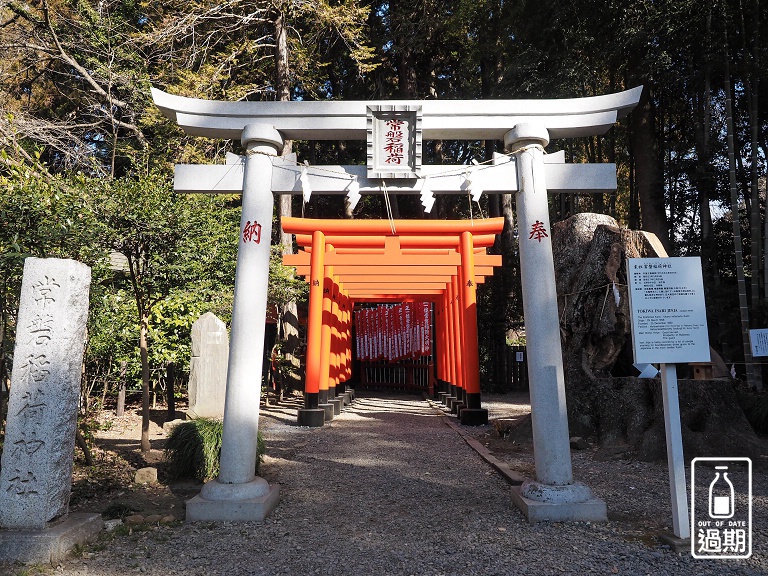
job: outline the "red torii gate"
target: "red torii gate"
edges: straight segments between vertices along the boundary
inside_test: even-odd
[[[501,256],[486,254],[486,248],[493,244],[495,235],[503,231],[504,219],[498,218],[467,221],[411,220],[336,220],[293,218],[282,218],[283,232],[296,235],[297,244],[304,249],[297,254],[283,256],[284,265],[295,266],[299,275],[308,276],[310,284],[305,390],[305,409],[299,410],[298,424],[309,426],[322,426],[328,409],[320,406],[335,398],[351,375],[351,313],[355,302],[382,302],[415,299],[432,301],[435,305],[436,366],[438,379],[451,389],[445,400],[464,424],[478,425],[488,422],[488,412],[481,408],[476,305],[476,286],[501,263]]]

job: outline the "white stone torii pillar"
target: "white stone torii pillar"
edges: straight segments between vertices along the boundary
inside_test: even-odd
[[[522,123],[505,134],[505,148],[515,156],[519,178],[516,200],[521,275],[527,350],[536,480],[528,479],[519,487],[513,487],[513,500],[531,522],[540,521],[586,520],[603,521],[608,518],[604,501],[594,498],[589,488],[573,479],[568,426],[558,310],[544,163],[544,148],[549,142],[548,130],[540,124]]]
[[[190,500],[186,507],[186,519],[191,522],[219,520],[236,521],[261,521],[278,504],[278,488],[255,474],[257,457],[257,441],[264,341],[272,222],[274,201],[271,187],[272,169],[271,156],[275,156],[283,143],[282,136],[272,126],[261,124],[247,124],[242,132],[242,143],[247,151],[242,190],[242,208],[235,283],[219,477],[204,485],[199,495]]]
[[[503,139],[516,161],[500,161],[491,169],[480,169],[472,179],[487,193],[517,193],[524,309],[529,350],[529,378],[533,416],[536,480],[527,480],[512,498],[530,520],[606,520],[605,504],[584,485],[573,480],[571,465],[547,198],[547,192],[599,192],[616,189],[615,165],[567,164],[561,152],[544,157],[543,148],[550,139],[602,135],[638,103],[642,86],[620,93],[594,97],[556,100],[523,100],[455,101],[388,102],[383,104],[421,107],[423,139]],[[220,476],[188,504],[188,520],[261,520],[276,503],[277,491],[253,476],[257,431],[271,218],[274,194],[301,194],[300,169],[290,159],[270,158],[284,138],[319,140],[366,139],[366,109],[380,102],[215,102],[175,96],[153,89],[151,94],[157,106],[189,134],[217,138],[241,138],[249,153],[244,161],[233,158],[224,166],[176,165],[175,188],[178,192],[243,193],[243,211],[238,259]],[[311,186],[316,193],[345,194],[353,177],[359,181],[361,193],[381,193],[381,179],[367,179],[365,166],[323,166],[323,174],[309,174]],[[457,167],[421,166],[421,177],[435,177],[434,192],[461,193],[464,179]],[[409,179],[388,182],[389,193],[420,194],[422,184]],[[254,290],[245,299],[243,290]]]

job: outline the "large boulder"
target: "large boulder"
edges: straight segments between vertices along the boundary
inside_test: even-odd
[[[553,248],[557,286],[570,433],[577,436],[589,436],[597,439],[601,454],[607,457],[622,456],[651,460],[663,458],[666,450],[660,379],[640,379],[633,377],[630,310],[627,283],[626,260],[632,258],[667,256],[658,239],[652,234],[620,228],[612,217],[594,214],[578,214],[553,226]],[[754,455],[759,444],[737,401],[733,382],[727,378],[719,381],[681,380],[679,386],[685,457]]]

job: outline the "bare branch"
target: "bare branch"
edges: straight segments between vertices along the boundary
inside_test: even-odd
[[[130,109],[129,103],[121,99],[114,97],[110,90],[109,92],[102,87],[84,67],[79,64],[64,48],[58,37],[50,17],[50,13],[48,1],[44,0],[43,5],[43,10],[46,26],[55,44],[62,59],[79,73],[84,80],[91,86],[96,93],[106,100],[109,105],[110,115],[114,117],[111,111],[113,105],[125,109]],[[122,127],[131,131],[136,135],[143,144],[147,144],[146,139],[139,127],[133,124],[120,121],[115,118],[114,122]]]

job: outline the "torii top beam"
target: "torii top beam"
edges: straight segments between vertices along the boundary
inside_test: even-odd
[[[283,256],[284,264],[296,267],[299,275],[312,276],[313,254],[311,237],[307,233],[322,232],[324,248],[329,250],[323,253],[320,266],[331,266],[333,277],[353,301],[361,301],[414,298],[433,299],[446,294],[452,278],[460,275],[468,257],[472,260],[470,275],[476,285],[482,283],[485,276],[493,274],[493,267],[502,265],[501,256],[486,254],[485,247],[491,245],[495,234],[500,233],[504,225],[503,217],[469,221],[412,220],[397,220],[393,222],[399,233],[393,236],[389,221],[371,220],[331,220],[284,217],[282,223],[284,232],[294,234],[303,241],[304,251]],[[469,245],[463,246],[462,239],[466,232],[470,233]]]
[[[284,217],[282,223],[284,232],[295,234],[310,234],[319,229],[325,234],[331,235],[335,234],[342,235],[362,236],[371,234],[384,236],[393,234],[389,220],[331,220],[289,217]],[[460,220],[451,221],[447,220],[396,220],[397,234],[412,235],[451,235],[458,236],[461,232],[468,231],[474,234],[497,234],[503,227],[503,218],[491,218],[487,219],[477,219],[471,222]]]
[[[165,116],[176,121],[183,130],[190,135],[217,138],[239,139],[245,126],[252,123],[271,125],[287,139],[330,140],[366,140],[367,107],[379,105],[390,106],[420,106],[422,111],[422,133],[424,139],[456,139],[460,140],[503,139],[505,133],[518,124],[532,122],[538,123],[547,129],[551,138],[568,138],[603,134],[619,119],[625,116],[639,102],[642,86],[618,93],[584,98],[525,100],[482,100],[364,101],[245,101],[237,102],[213,101],[172,95],[152,87],[152,99]]]

